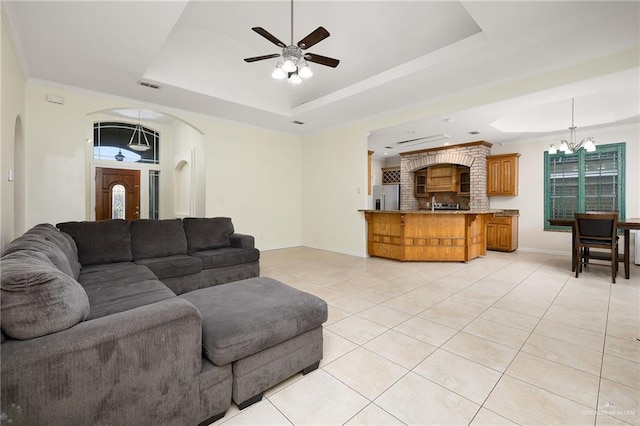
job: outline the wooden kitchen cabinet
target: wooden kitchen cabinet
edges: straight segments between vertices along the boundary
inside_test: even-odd
[[[457,166],[453,164],[440,164],[436,165],[430,166],[427,169],[427,192],[458,192],[458,187],[457,183],[458,179]]]
[[[507,154],[487,156],[487,196],[515,196],[518,192],[518,161],[520,154],[515,153],[513,154]]]
[[[511,252],[518,248],[518,216],[495,216],[488,220],[486,226],[486,232],[487,250]]]
[[[414,173],[414,197],[428,197],[427,188],[427,170],[419,170]]]
[[[468,167],[457,167],[458,178],[458,182],[457,195],[467,196],[470,195],[471,185],[470,175],[470,171]]]

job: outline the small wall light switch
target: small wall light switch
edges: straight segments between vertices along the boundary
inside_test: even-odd
[[[7,178],[9,182],[15,181],[14,180],[14,171],[10,169],[7,173]]]

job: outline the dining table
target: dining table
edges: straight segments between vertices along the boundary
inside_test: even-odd
[[[640,230],[640,218],[631,218],[624,221],[617,221],[617,228],[623,231],[624,237],[624,246],[623,259],[625,275],[626,280],[630,278],[630,230]],[[575,271],[576,261],[576,236],[575,221],[572,219],[549,219],[549,224],[552,226],[560,226],[571,227],[572,231],[572,271]],[[636,257],[640,254],[636,253]],[[635,236],[638,238],[639,234]]]

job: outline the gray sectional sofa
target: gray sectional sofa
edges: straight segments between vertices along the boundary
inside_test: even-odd
[[[261,399],[263,391],[301,370],[306,373],[317,367],[322,355],[322,324],[327,318],[326,302],[269,278],[259,277],[259,253],[251,236],[235,233],[230,218],[190,218],[182,220],[156,220],[81,222],[37,225],[7,246],[0,261],[1,285],[0,325],[2,329],[0,402],[2,423],[38,425],[146,425],[204,425],[224,415],[232,400],[243,408]]]

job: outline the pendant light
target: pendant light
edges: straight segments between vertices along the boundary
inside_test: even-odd
[[[138,123],[135,127],[128,145],[129,148],[135,151],[142,152],[148,151],[151,147],[148,140],[146,135],[143,131],[141,124],[140,117],[140,110],[138,110]],[[134,141],[136,134],[137,131],[137,140],[135,143]],[[142,138],[145,140],[143,144]]]
[[[592,152],[596,151],[596,148],[593,137],[587,137],[578,142],[577,143],[576,130],[577,128],[574,122],[574,98],[572,98],[572,118],[570,130],[569,140],[561,140],[560,147],[555,147],[553,144],[549,149],[549,154],[555,154],[559,151],[570,154],[575,152],[582,148],[583,148],[588,152]]]

